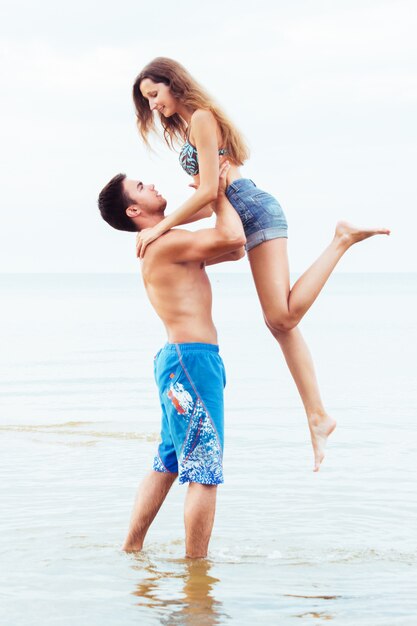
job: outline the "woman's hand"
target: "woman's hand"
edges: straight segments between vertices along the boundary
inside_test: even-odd
[[[147,228],[142,230],[137,234],[136,239],[136,256],[141,259],[144,257],[145,251],[148,245],[157,239],[160,235],[155,226],[151,228]]]

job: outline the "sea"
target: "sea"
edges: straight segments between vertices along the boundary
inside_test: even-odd
[[[320,472],[313,473],[313,457],[303,407],[278,346],[266,328],[249,273],[218,273],[212,268],[214,316],[227,373],[225,427],[224,485],[219,487],[216,519],[208,558],[195,561],[184,559],[183,503],[187,486],[175,484],[150,530],[142,553],[128,555],[121,550],[138,484],[150,467],[159,437],[160,410],[153,375],[153,356],[166,341],[163,326],[148,304],[139,274],[0,274],[1,297],[0,328],[0,571],[0,623],[5,626],[212,626],[216,625],[343,626],[417,626],[417,274],[334,274],[300,326],[314,358],[325,407],[339,421]]]

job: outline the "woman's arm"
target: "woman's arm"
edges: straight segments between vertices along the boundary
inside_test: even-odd
[[[177,225],[183,225],[187,224],[203,219],[210,218],[213,214],[214,210],[213,207],[214,203],[209,203],[211,204],[207,205],[198,211],[183,222],[181,222]]]
[[[192,115],[193,139],[198,152],[200,183],[196,192],[175,211],[167,216],[156,226],[137,236],[137,256],[143,258],[147,245],[176,225],[190,222],[189,218],[217,198],[219,173],[219,164],[217,130],[217,123],[212,113],[205,110],[198,110]]]
[[[213,214],[215,207],[215,202],[212,202],[207,205],[188,218],[186,222],[182,222],[177,225],[185,225],[203,219],[210,218]],[[193,177],[195,181],[188,186],[196,190],[198,189],[199,185],[199,176],[197,175]]]

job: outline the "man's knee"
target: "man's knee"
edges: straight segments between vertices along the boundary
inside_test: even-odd
[[[206,484],[194,482],[190,482],[188,486],[189,497],[194,498],[200,500],[203,504],[207,500],[212,499],[216,494],[218,484]]]

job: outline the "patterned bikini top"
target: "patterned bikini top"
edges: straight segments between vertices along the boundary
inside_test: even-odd
[[[199,173],[198,155],[197,150],[187,139],[182,148],[179,157],[180,164],[187,173],[192,176],[198,175]],[[227,149],[219,149],[218,152],[219,156],[227,155]]]

